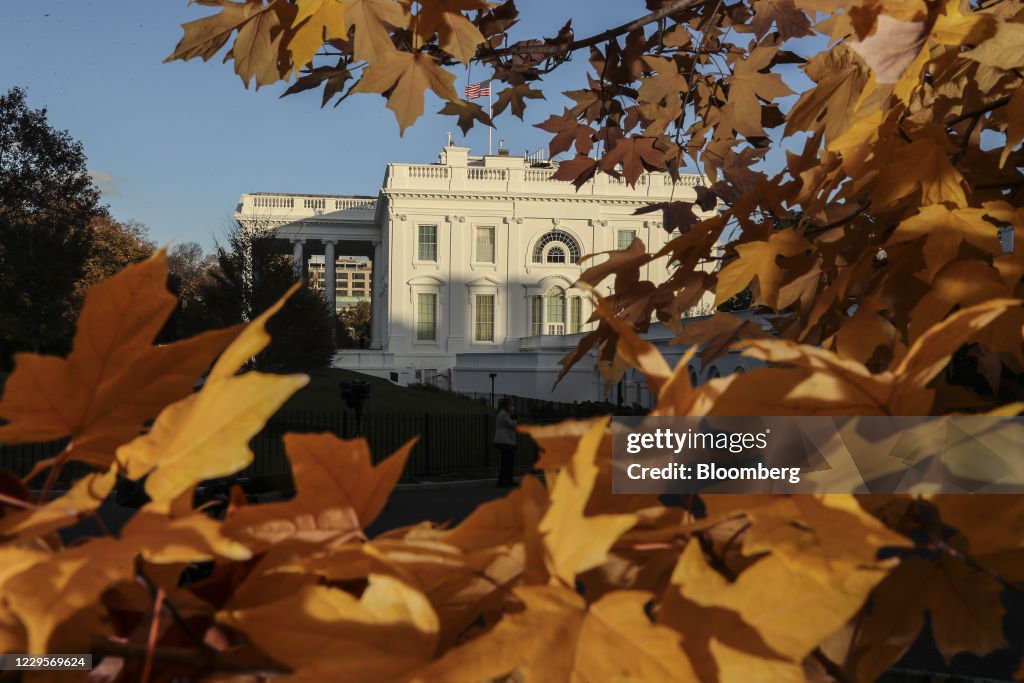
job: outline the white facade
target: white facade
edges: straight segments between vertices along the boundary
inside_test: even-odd
[[[581,263],[582,257],[624,247],[636,236],[653,252],[670,240],[656,213],[637,216],[633,212],[656,201],[694,200],[698,176],[687,176],[675,184],[667,174],[644,174],[633,188],[622,180],[600,174],[577,190],[569,183],[550,180],[555,168],[513,156],[470,157],[468,148],[445,146],[436,164],[388,163],[378,197],[244,194],[235,215],[241,223],[274,226],[277,237],[290,240],[297,263],[322,252],[329,262],[337,256],[365,256],[373,260],[371,350],[339,352],[334,365],[394,379],[403,384],[437,378],[440,385],[463,391],[489,391],[491,372],[497,372],[496,392],[556,400],[597,400],[605,397],[592,366],[582,363],[551,393],[559,360],[594,323],[586,323],[593,311],[586,292],[573,286],[584,269],[608,257],[600,255]],[[658,283],[669,277],[666,258],[643,267],[642,277]],[[335,286],[333,278],[325,282],[329,301]],[[708,312],[712,302],[709,294],[701,308]],[[601,285],[610,294],[610,281]]]

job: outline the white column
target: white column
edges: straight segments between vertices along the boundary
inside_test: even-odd
[[[325,297],[327,301],[329,310],[333,313],[337,311],[336,294],[336,270],[335,241],[331,240],[324,240],[325,267]]]
[[[381,284],[384,275],[385,261],[382,254],[382,245],[380,240],[373,240],[374,250],[371,277],[371,332],[370,349],[383,349],[383,341],[384,319],[386,309],[383,291]]]
[[[305,271],[303,250],[304,240],[297,240],[292,240],[293,248],[293,266],[296,279],[301,279],[303,276]]]

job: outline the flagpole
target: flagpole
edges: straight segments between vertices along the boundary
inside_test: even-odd
[[[488,81],[488,117],[491,118],[492,116],[492,99],[490,81]],[[492,140],[493,126],[488,126],[488,155],[490,156],[492,153]]]

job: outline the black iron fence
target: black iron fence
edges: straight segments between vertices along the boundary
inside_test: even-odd
[[[290,470],[282,442],[283,435],[290,432],[329,432],[343,438],[365,437],[369,443],[374,463],[380,462],[412,438],[419,437],[411,453],[403,475],[404,480],[475,478],[495,476],[499,460],[493,442],[494,417],[489,414],[404,414],[370,413],[364,415],[360,426],[351,411],[330,413],[286,412],[276,414],[250,442],[255,457],[253,463],[238,476],[252,478],[277,478],[290,476]],[[29,473],[36,462],[58,455],[67,441],[40,444],[0,445],[0,468],[11,470],[20,477]],[[530,470],[537,457],[537,448],[532,440],[522,434],[517,450],[516,467],[519,472]],[[58,486],[63,489],[87,470],[80,463],[71,463],[61,475]],[[551,422],[555,419],[536,418],[528,421],[535,423]]]
[[[635,405],[618,405],[607,402],[586,401],[569,403],[532,398],[500,393],[494,393],[493,398],[495,408],[502,399],[506,399],[520,421],[543,422],[574,418],[578,419],[612,414],[619,415],[646,415],[648,410]],[[459,392],[460,395],[483,404],[490,406],[492,395],[488,392]]]

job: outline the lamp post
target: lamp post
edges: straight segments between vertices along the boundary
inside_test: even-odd
[[[497,374],[493,372],[489,374],[491,382],[491,396],[490,401],[492,409],[495,404],[495,381]]]

